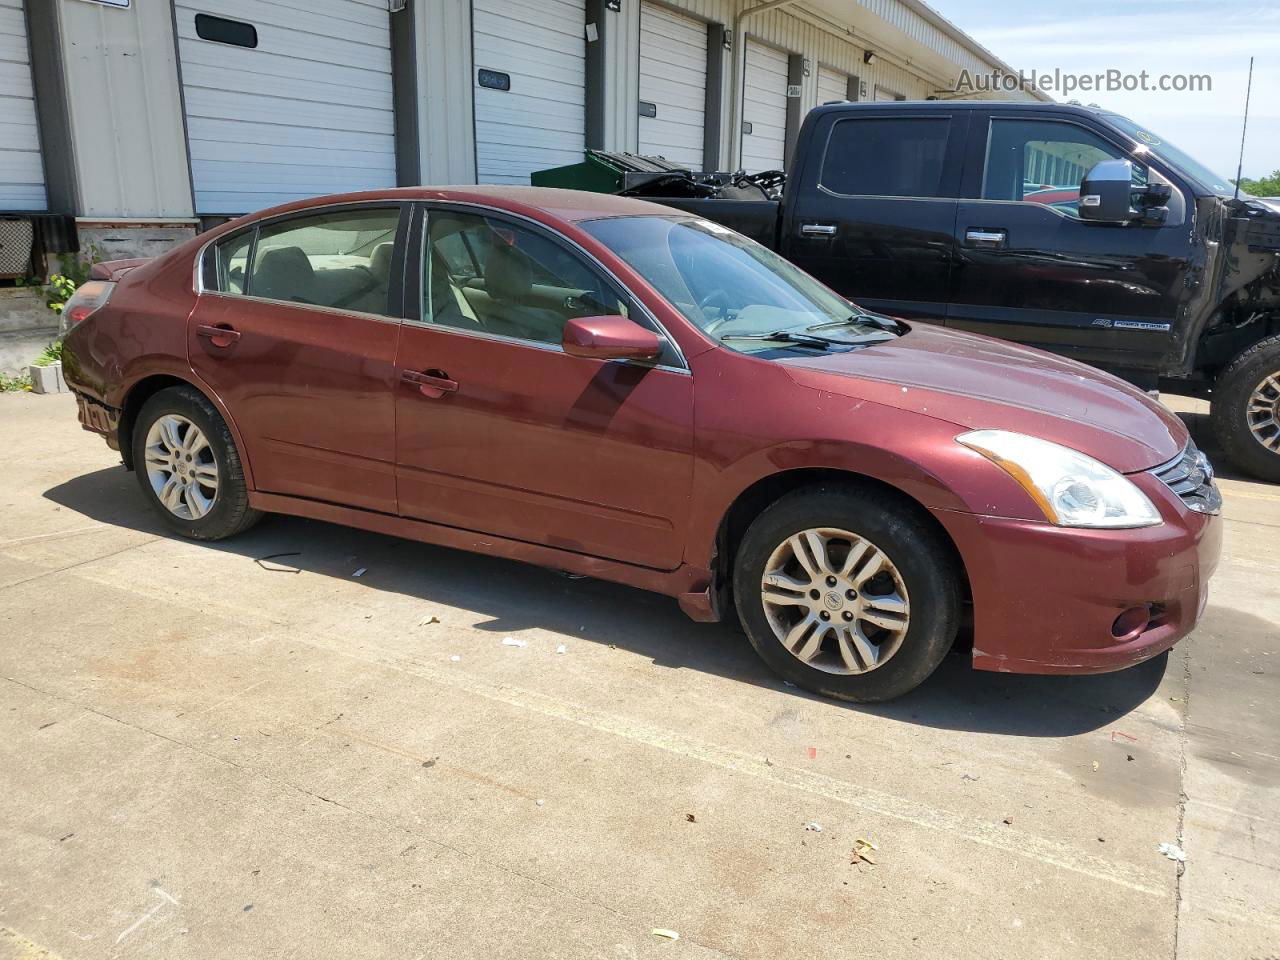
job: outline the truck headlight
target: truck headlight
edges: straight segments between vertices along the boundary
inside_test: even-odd
[[[1098,528],[1136,528],[1160,524],[1161,518],[1155,507],[1142,491],[1123,475],[1083,453],[1039,438],[1001,430],[978,430],[958,436],[956,440],[986,457],[1013,477],[1037,504],[1050,522],[1060,526]]]

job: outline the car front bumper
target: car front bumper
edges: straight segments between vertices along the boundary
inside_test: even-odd
[[[1048,523],[933,511],[955,542],[963,558],[972,591],[974,630],[973,666],[982,670],[1045,674],[1086,674],[1119,670],[1163,653],[1191,631],[1206,607],[1208,583],[1220,558],[1222,518],[1193,512],[1166,502],[1161,509],[1166,522],[1154,527],[1125,530],[1089,530],[1058,527]],[[1113,630],[1119,616],[1132,607],[1148,605],[1154,614],[1148,626],[1137,635]]]

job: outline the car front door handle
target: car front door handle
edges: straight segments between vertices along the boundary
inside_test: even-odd
[[[403,370],[401,374],[401,381],[416,386],[422,395],[431,399],[438,399],[448,394],[458,391],[458,383],[450,378],[444,371],[434,370],[423,372],[408,370]]]
[[[228,326],[202,324],[195,327],[196,335],[209,340],[212,346],[222,348],[228,348],[240,339],[240,332]]]
[[[986,248],[1000,248],[1005,246],[1007,242],[1007,229],[990,229],[968,228],[965,234],[965,241],[972,246]]]

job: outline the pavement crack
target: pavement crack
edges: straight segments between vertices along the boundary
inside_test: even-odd
[[[1187,754],[1191,680],[1191,646],[1186,644],[1182,651],[1182,707],[1178,732],[1178,752],[1179,787],[1176,843],[1185,849],[1184,828],[1188,802],[1187,785],[1188,758]],[[1178,960],[1183,888],[1183,878],[1186,868],[1185,862],[1179,862],[1177,866],[1174,894],[1173,941],[1173,960]]]

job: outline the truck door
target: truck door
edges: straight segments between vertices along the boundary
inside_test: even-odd
[[[784,255],[846,297],[866,307],[898,316],[943,322],[949,297],[959,185],[968,111],[913,110],[904,105],[886,104],[831,111],[820,119],[802,148],[805,153],[793,183],[788,185],[781,245]]]
[[[1191,291],[1187,284],[1192,249],[1187,237],[1185,197],[1175,184],[1167,224],[1160,226],[1087,222],[1078,217],[1080,183],[1091,167],[1102,160],[1121,158],[1133,161],[1135,185],[1150,179],[1168,182],[1140,153],[1133,153],[1076,118],[1004,114],[996,110],[973,114],[963,193],[955,226],[956,260],[948,325],[1032,345],[1122,373],[1140,382],[1152,378],[1167,347],[1180,303]]]

